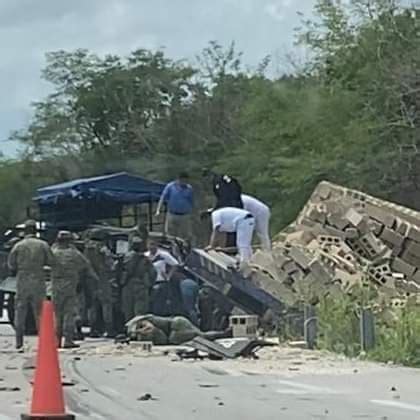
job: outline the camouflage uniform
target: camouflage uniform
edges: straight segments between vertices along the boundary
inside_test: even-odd
[[[148,312],[150,303],[150,291],[156,274],[153,266],[149,259],[144,256],[142,247],[143,241],[138,238],[133,238],[133,249],[126,255],[124,263],[125,268],[124,285],[122,293],[122,303],[125,322],[138,315],[146,314]]]
[[[102,315],[106,332],[111,335],[114,329],[113,322],[112,299],[112,288],[111,283],[113,275],[112,266],[113,268],[113,256],[110,250],[103,242],[106,238],[106,233],[96,229],[91,232],[90,238],[85,245],[84,255],[87,257],[99,279],[99,280],[94,290],[93,299],[94,302],[90,318],[91,328],[97,328],[100,312]]]
[[[89,272],[90,264],[88,260],[69,242],[57,243],[53,248],[53,252],[55,259],[55,263],[52,272],[52,286],[53,300],[55,307],[57,335],[61,345],[61,337],[64,336],[65,340],[65,345],[72,342],[75,326],[75,318],[78,307],[78,296],[77,291],[80,280],[80,274],[84,271]],[[59,232],[60,239],[65,239],[70,240],[71,236],[70,231],[67,239],[64,234],[65,232]],[[96,274],[90,272],[90,275],[96,277]]]
[[[146,244],[149,237],[149,233],[148,229],[144,224],[140,223],[135,227],[134,227],[128,235],[128,242],[131,249],[133,242],[134,238],[139,238],[144,242],[142,243]]]
[[[46,290],[44,266],[51,266],[53,262],[53,257],[49,246],[46,242],[41,240],[30,234],[14,246],[8,258],[8,265],[11,271],[17,275],[17,290],[15,300],[15,317],[16,345],[18,348],[22,347],[28,304],[30,305],[37,323],[46,294]]]

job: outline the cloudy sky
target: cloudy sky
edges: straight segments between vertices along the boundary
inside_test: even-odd
[[[240,49],[244,51],[247,64],[256,65],[267,53],[280,57],[293,48],[293,30],[299,23],[298,10],[309,14],[316,0],[96,0],[0,0],[0,49],[2,56],[0,67],[0,88],[3,93],[0,97],[0,151],[7,155],[14,155],[17,146],[6,141],[10,131],[24,127],[31,118],[30,102],[39,99],[48,94],[48,87],[40,78],[40,71],[44,64],[45,52],[61,49],[87,48],[100,54],[111,53],[125,54],[138,47],[156,49],[164,47],[170,57],[191,59],[211,40],[217,40],[225,45],[234,39]]]

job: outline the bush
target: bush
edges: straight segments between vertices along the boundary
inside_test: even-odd
[[[340,298],[325,297],[320,303],[318,307],[318,348],[343,354],[350,357],[358,356],[361,350],[360,345],[359,321],[354,300],[350,296],[344,295]]]

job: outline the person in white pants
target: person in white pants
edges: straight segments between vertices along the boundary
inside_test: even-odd
[[[269,230],[269,225],[271,214],[270,208],[266,204],[254,197],[242,193],[241,197],[244,206],[244,210],[248,211],[254,216],[255,220],[255,230],[258,236],[260,241],[261,249],[264,251],[271,252],[271,242]]]
[[[225,207],[213,211],[211,216],[212,220],[212,233],[209,245],[207,249],[213,248],[216,240],[217,232],[236,233],[236,243],[240,258],[240,266],[241,268],[249,262],[252,256],[252,246],[251,246],[255,222],[254,216],[249,212],[243,209],[231,207]]]

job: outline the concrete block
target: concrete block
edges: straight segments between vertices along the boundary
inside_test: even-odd
[[[296,232],[288,234],[285,239],[285,242],[293,244],[294,243],[305,245],[309,244],[315,237],[313,233],[309,230],[301,230]]]
[[[361,213],[357,212],[354,208],[351,208],[345,213],[344,218],[354,227],[358,228],[363,221],[364,217]]]
[[[301,270],[297,270],[290,274],[290,276],[293,280],[295,282],[301,281],[305,277],[305,273]]]
[[[284,263],[283,270],[288,274],[290,274],[300,269],[294,261],[288,261],[285,265]]]
[[[416,242],[412,240],[407,240],[404,247],[405,251],[406,251],[411,254],[420,258],[420,243]]]
[[[408,230],[407,237],[410,239],[414,241],[420,242],[420,229],[414,226],[410,226],[410,227]]]
[[[327,217],[327,223],[340,231],[346,230],[344,229],[349,226],[349,221],[337,214],[329,214]]]
[[[392,273],[392,271],[390,266],[388,263],[385,263],[378,265],[374,267],[375,271],[376,271],[382,274],[387,274],[391,275]]]
[[[355,253],[361,257],[364,258],[368,258],[369,256],[365,250],[361,245],[358,240],[357,240],[352,239],[347,241],[354,253]]]
[[[289,257],[297,263],[301,268],[305,270],[308,269],[308,268],[311,263],[313,259],[312,255],[310,255],[303,250],[293,246],[293,247],[290,248],[289,253]]]
[[[347,228],[346,227],[345,232],[346,239],[356,239],[360,236],[358,230],[355,228]]]
[[[306,217],[302,217],[299,222],[300,224],[301,225],[307,228],[311,228],[315,226],[317,222],[314,221]]]
[[[408,233],[409,228],[409,224],[401,221],[399,225],[398,224],[397,233],[398,233],[403,236],[406,236]]]
[[[326,225],[325,227],[324,225],[324,232],[329,235],[332,236],[338,237],[342,239],[346,239],[346,235],[344,231],[337,229],[331,226]]]
[[[232,333],[234,338],[244,337],[247,338],[256,338],[258,329],[258,316],[254,315],[235,315],[230,317],[229,322],[230,320],[230,326],[232,329]]]
[[[387,245],[391,245],[391,248],[397,247],[401,248],[404,242],[405,238],[401,235],[394,231],[386,227],[385,227],[380,235],[380,237]]]
[[[317,241],[321,244],[330,245],[339,245],[342,241],[343,240],[339,237],[327,235],[320,235],[317,237]]]
[[[309,210],[306,216],[311,220],[323,224],[326,222],[326,213],[321,212],[318,208],[313,208]]]
[[[368,228],[367,230],[374,233],[376,237],[377,236],[380,236],[383,231],[384,227],[384,225],[377,221],[373,219],[370,219],[367,224]]]
[[[417,268],[411,265],[399,258],[395,258],[391,263],[391,268],[394,272],[401,273],[408,277],[409,277],[413,276]]]
[[[384,243],[373,235],[372,232],[361,237],[359,241],[361,245],[365,250],[368,255],[372,258],[374,258],[380,255],[380,254],[386,250],[386,247]]]
[[[395,284],[395,280],[393,279],[392,275],[388,274],[384,274],[379,271],[374,268],[376,267],[371,267],[368,272],[369,276],[373,281],[379,285],[389,287],[393,287],[389,285],[391,284]]]
[[[409,264],[419,269],[420,269],[420,257],[416,256],[405,250],[401,253],[400,258]]]
[[[391,213],[386,210],[371,204],[367,203],[365,207],[367,214],[372,218],[389,228],[393,228],[394,227],[396,222],[396,218]]]
[[[323,182],[319,184],[316,191],[319,198],[320,198],[323,200],[327,200],[331,195],[331,188],[328,183]]]
[[[339,269],[337,269],[334,276],[334,279],[340,283],[343,288],[348,290],[349,289],[353,287],[362,283],[362,276],[360,272],[358,273],[351,274],[343,270]]]
[[[394,258],[400,256],[402,254],[403,248],[401,247],[394,247],[392,250],[391,257]]]

